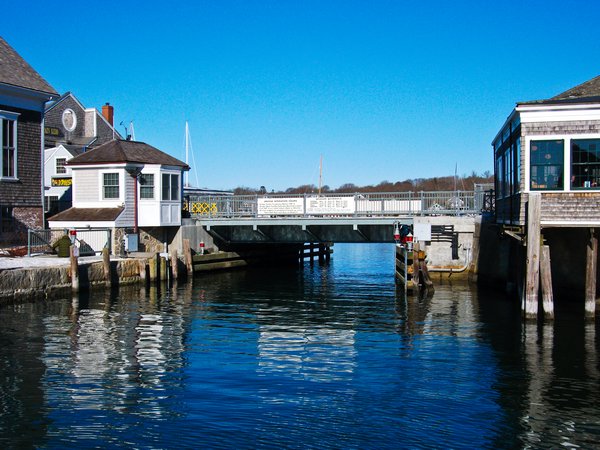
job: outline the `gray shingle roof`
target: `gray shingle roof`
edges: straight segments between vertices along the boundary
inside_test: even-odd
[[[115,221],[124,209],[123,207],[111,208],[78,208],[72,207],[49,218],[50,221],[84,221],[88,222],[103,221]]]
[[[597,76],[589,80],[557,95],[548,99],[523,102],[519,102],[519,104],[552,104],[575,103],[588,103],[592,102],[596,103],[600,102],[600,76]]]
[[[55,89],[16,52],[1,36],[0,39],[0,83],[27,88],[33,90],[56,95],[58,94]]]
[[[189,170],[189,166],[185,163],[143,142],[122,140],[113,140],[101,145],[94,149],[86,152],[68,161],[66,165],[88,165],[114,163],[128,163],[155,164],[180,167],[184,170]]]

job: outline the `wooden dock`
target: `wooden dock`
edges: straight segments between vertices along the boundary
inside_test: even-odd
[[[406,293],[416,293],[421,290],[425,290],[429,293],[433,293],[434,290],[433,283],[430,278],[425,259],[426,259],[425,251],[419,249],[419,244],[415,243],[413,248],[409,249],[405,246],[400,244],[396,244],[395,259],[395,277],[397,285],[401,285]]]

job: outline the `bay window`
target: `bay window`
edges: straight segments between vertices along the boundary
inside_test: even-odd
[[[171,201],[175,201],[179,200],[179,194],[180,190],[179,183],[179,174],[162,174],[162,200]]]

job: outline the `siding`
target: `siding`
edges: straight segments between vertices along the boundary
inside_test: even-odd
[[[115,226],[120,227],[133,227],[135,218],[134,189],[134,180],[129,174],[125,173],[124,175],[125,193],[125,204],[124,202],[125,209],[116,221]]]
[[[17,123],[17,181],[0,181],[0,201],[2,205],[18,207],[37,207],[42,208],[42,193],[41,188],[42,184],[41,173],[42,156],[41,145],[41,113],[32,111],[19,109],[4,105],[0,105],[0,109],[7,111],[12,111],[20,114]]]
[[[89,170],[83,169],[78,169],[73,171],[73,183],[75,191],[74,194],[74,199],[78,202],[99,202],[100,196],[100,190],[98,170],[94,169]]]

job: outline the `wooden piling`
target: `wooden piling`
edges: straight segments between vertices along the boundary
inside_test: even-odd
[[[140,281],[141,281],[145,282],[147,277],[147,263],[146,259],[141,259],[139,260],[138,261],[138,266]]]
[[[158,281],[162,281],[167,280],[167,269],[168,271],[167,263],[167,259],[162,257],[159,252],[157,254]]]
[[[70,245],[70,272],[71,276],[72,288],[73,292],[79,292],[79,285],[78,262],[78,257],[79,249],[74,245]]]
[[[193,273],[193,262],[191,250],[190,240],[188,239],[184,239],[183,242],[183,249],[185,260],[188,275],[194,274]]]
[[[108,247],[104,247],[102,250],[102,258],[103,268],[104,278],[107,285],[110,286],[111,284],[110,258]]]
[[[174,248],[171,251],[171,256],[170,254],[171,260],[171,266],[172,276],[174,280],[177,280],[179,275],[178,268],[178,263],[177,250],[178,249]]]
[[[589,238],[586,255],[586,276],[585,299],[585,315],[587,318],[591,318],[595,317],[596,301],[596,283],[598,248],[598,239],[594,228],[590,228]]]
[[[541,206],[541,194],[538,192],[529,193],[527,212],[527,251],[526,270],[525,293],[522,308],[525,318],[536,318],[538,310],[538,301],[540,257],[540,245],[541,235],[540,228]]]
[[[155,255],[155,257],[151,258],[148,260],[149,272],[150,281],[153,282],[157,280],[158,274],[158,268],[157,261],[158,263],[158,259]]]
[[[544,245],[541,247],[540,266],[540,272],[542,292],[542,305],[545,319],[553,319],[554,317],[553,291],[552,286],[551,264],[550,257],[550,249],[548,245]]]

